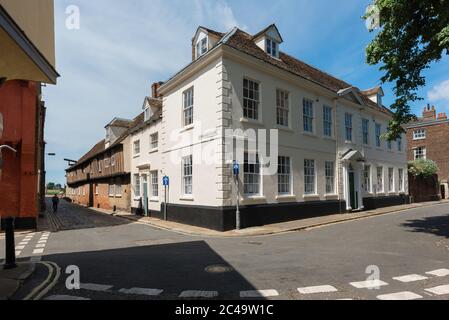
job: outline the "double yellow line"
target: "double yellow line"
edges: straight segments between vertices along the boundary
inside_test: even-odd
[[[59,279],[61,274],[61,269],[56,263],[47,261],[49,262],[37,262],[43,265],[47,268],[49,272],[47,277],[44,282],[43,282],[32,290],[23,300],[40,300],[44,296],[55,286]]]

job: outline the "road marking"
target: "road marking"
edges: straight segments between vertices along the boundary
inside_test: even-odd
[[[28,245],[29,242],[21,242],[20,241],[19,246],[24,246]]]
[[[425,291],[432,293],[436,295],[442,295],[449,294],[449,285],[440,285],[442,286],[432,287],[434,288],[425,289]]]
[[[126,289],[122,288],[124,289],[120,289],[119,292],[126,294],[144,295],[151,296],[156,296],[160,295],[163,291],[164,290],[158,289],[138,288],[134,288]]]
[[[354,299],[350,298],[345,298],[341,299],[337,299],[337,301],[351,301]]]
[[[427,274],[439,277],[444,277],[449,275],[449,270],[447,269],[439,269],[435,270],[427,272],[425,273]]]
[[[398,277],[393,277],[393,279],[398,281],[406,283],[411,282],[419,281],[428,279],[428,277],[423,276],[416,274],[409,274],[411,275],[406,275]]]
[[[17,251],[16,249],[15,254],[16,256],[20,256],[21,255],[21,251]]]
[[[88,298],[74,296],[64,295],[54,295],[46,298],[44,300],[64,301],[75,300],[92,300]]]
[[[44,249],[34,249],[33,252],[33,254],[42,254],[44,251]]]
[[[412,292],[406,291],[402,292],[400,292],[388,294],[385,294],[377,296],[377,299],[382,300],[414,300],[423,298],[423,297],[419,295]]]
[[[370,289],[388,285],[389,284],[380,280],[367,280],[365,281],[355,282],[351,282],[350,285],[354,287],[359,289],[364,288]]]
[[[112,285],[107,285],[88,283],[81,283],[80,286],[81,290],[82,289],[93,291],[107,291],[113,287]]]
[[[23,245],[18,245],[20,246],[16,246],[15,249],[18,250],[22,250],[26,247]]]
[[[192,290],[186,290],[188,291],[184,291],[178,296],[181,298],[213,298],[218,296],[218,292],[216,291],[210,291]]]
[[[45,243],[43,244],[36,244],[35,248],[45,248],[46,244]]]
[[[277,290],[271,289],[269,290],[256,290],[244,291],[240,291],[240,297],[243,298],[249,298],[268,297],[279,296],[279,294]]]
[[[334,287],[329,285],[322,285],[320,286],[314,286],[298,288],[298,292],[302,294],[308,294],[323,293],[336,292],[339,290]]]

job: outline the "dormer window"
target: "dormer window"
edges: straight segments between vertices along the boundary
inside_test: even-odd
[[[266,52],[271,56],[275,58],[278,58],[278,43],[275,41],[269,38],[266,38]]]
[[[149,120],[151,116],[151,111],[150,107],[147,107],[144,112],[144,120],[145,122]]]
[[[196,52],[197,58],[198,58],[206,53],[208,49],[208,39],[209,38],[205,37],[201,39],[200,39],[197,44],[196,47]]]
[[[377,104],[380,106],[382,106],[382,95],[383,94],[379,93],[377,95]]]

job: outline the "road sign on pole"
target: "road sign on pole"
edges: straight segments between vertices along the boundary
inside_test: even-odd
[[[233,174],[235,178],[236,184],[237,195],[236,208],[236,229],[239,230],[241,229],[240,213],[239,206],[239,180],[240,166],[238,162],[236,161],[234,161],[233,166]]]

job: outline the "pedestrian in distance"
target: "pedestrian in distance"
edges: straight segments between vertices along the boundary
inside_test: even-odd
[[[53,213],[56,213],[58,209],[59,199],[57,195],[55,194],[52,198],[53,209]]]

